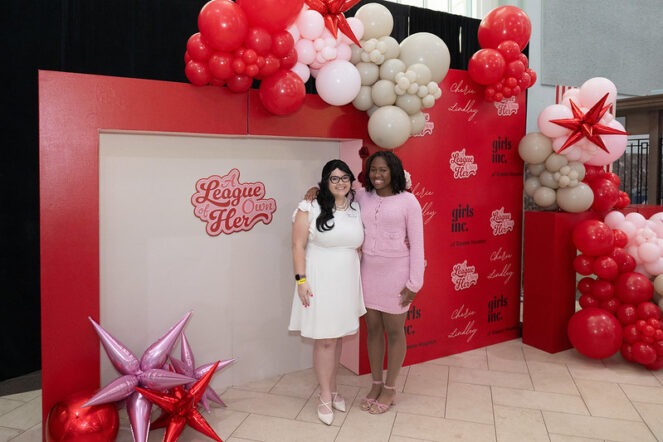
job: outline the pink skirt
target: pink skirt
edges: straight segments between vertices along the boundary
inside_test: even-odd
[[[404,307],[400,306],[401,292],[404,289],[409,277],[409,256],[399,257],[385,257],[363,254],[361,260],[361,276],[365,307],[368,308],[392,314],[400,314],[408,311],[409,305]]]

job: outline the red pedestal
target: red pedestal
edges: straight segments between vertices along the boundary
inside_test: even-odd
[[[575,311],[576,291],[576,273],[573,267],[573,261],[577,253],[576,248],[572,241],[572,230],[582,220],[599,218],[592,211],[577,214],[561,212],[526,212],[524,220],[523,299],[523,316],[522,339],[523,343],[551,353],[562,351],[572,347],[567,334],[568,321]]]

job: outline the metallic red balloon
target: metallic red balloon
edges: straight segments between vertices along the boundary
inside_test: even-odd
[[[514,6],[499,6],[488,13],[480,23],[478,31],[478,40],[482,48],[497,48],[501,42],[511,40],[517,43],[521,51],[526,47],[531,35],[531,23],[529,18],[524,11]]]
[[[620,350],[622,343],[622,326],[614,315],[607,311],[601,308],[589,307],[576,312],[569,321],[568,326],[568,336],[572,344],[577,351],[587,357],[597,359],[602,359],[612,356]]]
[[[75,393],[62,401],[55,404],[51,409],[47,418],[45,436],[47,442],[73,441],[80,442],[104,442],[116,440],[119,428],[119,415],[115,404],[107,404],[84,407],[83,405],[94,395],[93,391]]]

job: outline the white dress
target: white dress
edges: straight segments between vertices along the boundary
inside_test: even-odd
[[[300,331],[302,336],[315,339],[335,338],[356,333],[359,328],[359,317],[366,313],[363,298],[360,274],[360,260],[357,250],[363,242],[364,234],[358,203],[354,202],[347,210],[334,212],[334,228],[323,233],[316,229],[316,219],[320,213],[320,208],[317,202],[301,201],[297,208],[308,213],[309,233],[306,251],[306,278],[312,293],[309,307],[304,308],[300,300],[295,286],[289,327],[291,331]]]

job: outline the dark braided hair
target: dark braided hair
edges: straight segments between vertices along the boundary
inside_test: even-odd
[[[329,179],[332,172],[336,169],[338,169],[350,176],[350,190],[348,196],[350,205],[354,200],[355,192],[351,187],[355,179],[354,175],[348,165],[341,160],[336,159],[327,162],[323,168],[321,180],[318,184],[319,191],[316,199],[320,207],[321,211],[320,215],[316,218],[316,227],[318,231],[322,232],[331,230],[334,226],[333,220],[335,205],[335,200],[334,196],[329,189]]]

